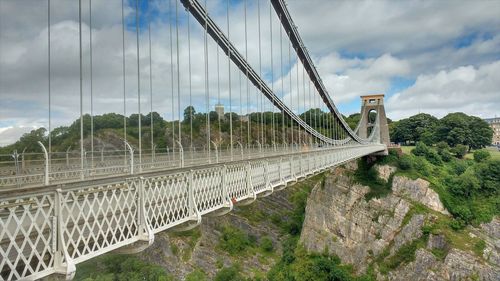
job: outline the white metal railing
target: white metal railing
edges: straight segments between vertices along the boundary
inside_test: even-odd
[[[238,151],[234,148],[232,156],[229,148],[221,150],[214,146],[215,150],[213,150],[209,159],[207,153],[201,149],[192,151],[187,149],[183,152],[182,150],[168,151],[165,153],[143,154],[142,163],[139,161],[132,148],[125,157],[124,151],[112,152],[106,152],[112,155],[102,157],[91,166],[90,158],[83,162],[89,164],[82,169],[80,164],[72,163],[76,161],[79,162],[79,158],[72,158],[69,165],[64,159],[64,164],[59,164],[53,157],[49,168],[40,163],[36,164],[30,163],[25,164],[25,169],[21,170],[21,174],[15,174],[10,166],[0,167],[0,170],[11,171],[8,173],[0,173],[0,188],[5,187],[27,187],[31,186],[44,185],[48,179],[49,184],[62,183],[115,176],[138,173],[140,171],[144,172],[169,169],[177,169],[183,167],[194,167],[207,164],[216,163],[226,163],[232,161],[248,160],[262,157],[262,155],[270,156],[287,155],[291,152],[289,148],[283,146],[279,148],[272,147],[268,148],[252,147]],[[317,146],[310,146],[306,148],[311,150],[324,149]],[[300,152],[299,147],[294,152]]]
[[[200,223],[202,215],[214,212],[230,211],[236,202],[255,200],[258,194],[267,195],[275,188],[330,167],[385,149],[384,145],[375,144],[332,148],[264,159],[248,160],[226,164],[215,164],[192,170],[188,168],[171,171],[165,171],[161,174],[141,177],[123,177],[112,182],[103,180],[91,182],[86,186],[84,182],[68,184],[60,188],[50,186],[39,191],[16,194],[0,194],[0,280],[35,280],[54,273],[64,274],[70,279],[74,274],[76,264],[105,253],[126,246],[140,244],[151,245],[155,233],[180,225]]]

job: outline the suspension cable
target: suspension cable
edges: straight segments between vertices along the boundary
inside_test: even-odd
[[[231,160],[233,160],[233,138],[232,117],[232,101],[231,80],[231,52],[228,48],[228,78],[229,104],[230,134],[230,152]],[[226,1],[227,5],[227,35],[229,41],[230,39],[230,34],[229,5],[229,0]]]
[[[208,18],[208,13],[207,0],[205,0],[205,10],[207,10],[207,14],[205,17],[205,22],[204,51],[205,73],[205,89],[206,95],[206,122],[207,144],[206,143],[207,150],[207,154],[208,162],[211,163],[211,151],[210,153],[211,145],[211,139],[210,132],[211,134],[210,121],[210,101],[209,88],[208,55],[208,21],[207,16]]]
[[[258,29],[259,57],[259,75],[262,76],[262,67],[261,38],[261,29],[260,4],[260,0],[257,0],[258,10]],[[264,139],[264,129],[263,108],[263,100],[262,89],[262,85],[259,85],[259,90],[258,97],[260,100],[260,108],[261,134],[261,145],[265,144]]]
[[[297,55],[296,71],[296,75],[297,79],[296,83],[297,89],[297,114],[300,119],[300,96],[299,77],[299,59]],[[301,141],[301,128],[299,124],[298,127],[298,144],[300,148],[302,144]]]
[[[137,81],[138,89],[137,93],[138,103],[138,121],[139,153],[139,171],[143,170],[142,169],[142,134],[141,121],[142,123],[141,116],[141,99],[140,90],[140,60],[139,37],[139,0],[136,0],[136,36],[137,58]]]
[[[217,64],[216,62],[217,68],[217,89],[218,101],[216,107],[218,106],[219,107],[221,106],[220,93],[220,74],[219,55],[219,47],[216,46],[216,54]],[[219,112],[215,112],[217,113],[218,125],[218,140],[220,144],[222,142],[221,129],[221,116],[219,116]]]
[[[192,153],[193,147],[193,118],[192,91],[192,80],[191,75],[192,77],[191,56],[191,45],[190,24],[190,18],[189,9],[188,7],[187,16],[187,26],[188,32],[187,30],[188,40],[188,61],[189,83],[189,103],[190,129],[190,142],[191,158],[193,155],[193,151]]]
[[[246,90],[247,110],[247,114],[248,118],[247,123],[247,148],[249,148],[251,141],[250,135],[251,127],[251,121],[252,123],[250,109],[249,86],[249,79],[246,79]],[[248,46],[247,17],[247,0],[245,0],[244,3],[244,13],[245,25],[244,23],[245,31],[245,60],[248,61]],[[248,78],[248,69],[246,69],[246,75]]]
[[[126,67],[125,60],[125,32],[124,11],[124,1],[126,0],[122,0],[122,4],[121,8],[122,16],[121,21],[122,19],[122,64],[123,86],[123,117],[124,139],[124,160],[126,163],[127,148],[126,144],[127,140],[127,130],[126,103],[126,78],[125,65]]]
[[[292,70],[291,51],[291,43],[289,40],[288,52],[289,68],[290,66],[289,75],[289,80],[290,86],[289,84],[290,100],[290,107],[293,113],[293,102],[292,83]],[[290,118],[291,136],[291,142],[293,145],[294,139],[294,129],[293,118]]]
[[[269,13],[270,33],[270,45],[271,53],[270,51],[271,59],[271,85],[272,91],[274,94],[274,76],[273,55],[273,42],[272,21],[272,6],[270,1],[269,3]],[[273,94],[271,107],[272,111],[272,129],[273,135],[272,139],[273,145],[273,149],[276,144],[275,122],[274,114],[275,94],[274,96]]]
[[[81,176],[82,180],[84,176],[83,170],[84,172],[84,162],[83,133],[83,82],[82,59],[82,30],[81,26],[82,22],[81,13],[81,0],[79,0],[79,61],[80,95],[80,151],[81,169],[82,171]]]
[[[52,146],[51,129],[51,32],[50,34],[51,28],[51,24],[50,17],[51,19],[50,9],[51,5],[50,4],[50,0],[48,0],[48,17],[47,15],[48,35],[47,39],[48,45],[48,142],[49,154],[48,152],[49,160],[49,165],[50,167],[51,159]]]
[[[303,96],[303,120],[307,125],[307,119],[306,102],[306,98],[305,81],[305,68],[303,67],[301,67],[302,73],[302,84],[303,92],[302,90]],[[305,137],[304,135],[304,143],[308,142],[307,141],[306,139],[307,133]],[[305,129],[304,132],[306,133]]]
[[[282,38],[283,40],[282,32],[282,28],[281,26],[279,27],[280,33],[280,66],[281,86],[281,98],[283,102],[284,100],[284,85],[283,66],[283,53]],[[283,146],[285,143],[285,116],[283,108],[281,111],[282,115],[282,136]],[[280,23],[281,21],[281,13],[279,16],[280,18]]]
[[[150,135],[151,145],[151,159],[152,163],[154,161],[153,157],[154,151],[154,128],[153,107],[153,82],[152,63],[151,30],[151,10],[149,10],[148,17],[148,25],[149,57],[149,80],[150,88],[150,131],[151,137]],[[148,1],[148,10],[150,5]]]
[[[90,120],[91,124],[90,128],[91,132],[91,168],[95,167],[94,166],[94,131],[93,108],[93,56],[92,51],[93,47],[92,40],[92,0],[89,0],[89,45],[90,67]]]
[[[174,103],[174,71],[173,50],[173,38],[172,21],[171,17],[172,7],[172,0],[170,0],[169,3],[169,34],[170,52],[171,80],[171,100],[172,132],[172,152],[173,158],[175,157],[175,153],[174,149],[175,143],[175,113],[174,108],[175,110]]]
[[[243,122],[242,118],[243,114],[242,103],[242,71],[238,71],[239,75],[239,109],[240,117],[239,115],[240,125],[240,129],[239,142],[242,143],[243,141]]]
[[[180,79],[180,64],[179,59],[180,55],[179,42],[179,32],[178,25],[179,27],[178,8],[178,1],[176,1],[175,7],[176,31],[176,42],[177,64],[177,94],[178,94],[177,98],[178,122],[179,122],[178,127],[178,134],[179,142],[182,146],[181,124],[181,107],[180,98],[181,94]]]

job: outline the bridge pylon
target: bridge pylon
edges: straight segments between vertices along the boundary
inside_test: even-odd
[[[370,134],[372,129],[378,118],[380,129],[380,143],[384,144],[388,147],[390,143],[389,131],[388,126],[384,105],[384,94],[375,94],[373,95],[369,95],[361,96],[362,105],[361,108],[361,116],[360,125],[359,129],[358,134],[361,138],[367,138]],[[387,152],[385,150],[385,155]]]

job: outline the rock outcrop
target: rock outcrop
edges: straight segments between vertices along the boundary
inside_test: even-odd
[[[306,214],[301,237],[301,241],[308,250],[312,251],[321,252],[327,249],[341,258],[343,262],[353,264],[358,271],[364,271],[368,265],[367,261],[381,253],[384,248],[388,246],[398,232],[403,219],[410,208],[410,204],[404,199],[390,195],[383,198],[366,201],[364,195],[369,192],[369,187],[353,184],[342,168],[338,168],[333,177],[327,177],[323,188],[316,188],[310,193],[306,209]]]
[[[453,248],[445,234],[424,232],[425,227],[434,223],[439,217],[446,218],[448,214],[435,191],[430,188],[429,182],[421,179],[412,180],[401,176],[393,176],[392,193],[382,198],[365,199],[365,194],[369,193],[370,188],[353,182],[345,168],[338,168],[333,175],[327,177],[324,186],[314,188],[309,197],[300,241],[307,250],[317,252],[327,251],[340,257],[343,263],[352,264],[358,273],[364,272],[370,264],[374,265],[378,280],[489,280],[500,280],[500,221],[497,217],[490,223],[481,225],[481,229],[476,229],[478,235],[470,234],[474,241],[484,241],[486,245],[482,256],[470,251]],[[412,243],[417,245],[413,258],[402,263],[385,274],[379,272],[380,257],[384,260],[398,259],[399,249]],[[389,179],[394,170],[380,165],[377,169],[382,176]],[[434,211],[427,211],[410,211],[416,202]]]
[[[392,186],[393,195],[410,198],[409,199],[420,203],[431,209],[444,214],[448,214],[448,211],[444,207],[437,193],[429,187],[429,182],[419,178],[415,180],[400,176],[394,176]]]
[[[392,174],[396,171],[396,168],[392,166],[388,165],[379,165],[375,164],[374,167],[378,174],[380,178],[387,182]]]

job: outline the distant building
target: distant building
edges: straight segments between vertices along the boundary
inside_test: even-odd
[[[496,118],[492,118],[484,119],[491,127],[493,131],[493,135],[492,142],[493,145],[500,145],[500,117],[494,117]]]
[[[216,104],[215,106],[215,110],[218,116],[219,121],[220,120],[224,120],[225,119],[224,112],[224,105],[220,104]]]

